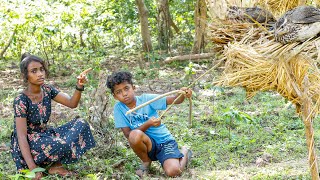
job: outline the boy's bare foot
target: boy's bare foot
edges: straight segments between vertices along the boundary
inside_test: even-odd
[[[185,146],[182,146],[181,148],[181,152],[184,156],[183,160],[181,161],[180,162],[183,168],[184,167],[188,167],[189,164],[192,157],[192,151]]]
[[[181,149],[181,153],[185,155],[187,155],[188,149],[186,146],[182,146]]]
[[[147,163],[142,163],[136,171],[136,173],[141,179],[145,174],[146,176],[149,172],[149,171],[151,164],[150,162],[145,162]]]

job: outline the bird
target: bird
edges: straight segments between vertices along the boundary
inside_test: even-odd
[[[311,6],[300,6],[288,11],[278,19],[274,26],[274,37],[276,41],[285,44],[296,42],[303,42],[310,38],[315,37],[320,33],[320,11],[318,8]]]
[[[256,22],[269,24],[273,25],[276,21],[276,20],[272,13],[268,11],[257,6],[253,7],[244,7],[230,6],[229,8],[228,6],[226,18],[232,20],[238,20],[252,23],[256,21]]]

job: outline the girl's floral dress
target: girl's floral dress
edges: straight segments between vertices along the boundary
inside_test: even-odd
[[[14,107],[14,130],[11,139],[11,151],[13,159],[16,164],[17,170],[28,169],[28,167],[22,155],[18,142],[16,126],[16,118],[27,118],[27,140],[29,144],[32,157],[37,165],[44,167],[55,162],[60,162],[64,164],[74,163],[88,150],[95,146],[95,142],[88,123],[80,118],[76,118],[65,124],[57,128],[50,127],[47,124],[51,114],[51,100],[60,92],[50,85],[42,85],[42,89],[44,93],[43,100],[38,103],[33,103],[29,97],[21,92],[14,100],[13,109]]]

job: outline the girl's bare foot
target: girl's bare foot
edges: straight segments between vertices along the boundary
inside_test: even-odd
[[[62,176],[72,176],[77,174],[71,171],[69,171],[61,166],[51,166],[53,167],[49,168],[48,173],[54,175],[52,174],[56,174]]]

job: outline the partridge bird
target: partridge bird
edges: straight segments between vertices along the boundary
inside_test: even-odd
[[[294,42],[302,42],[310,38],[314,37],[318,35],[320,31],[320,10],[312,6],[300,6],[286,12],[275,24],[274,30],[274,34],[275,40],[283,44]]]
[[[272,13],[264,9],[257,7],[244,7],[230,6],[227,11],[227,15],[226,17],[227,19],[244,21],[253,23],[252,22],[256,21],[260,23],[274,24],[276,21],[276,20],[272,14]]]

